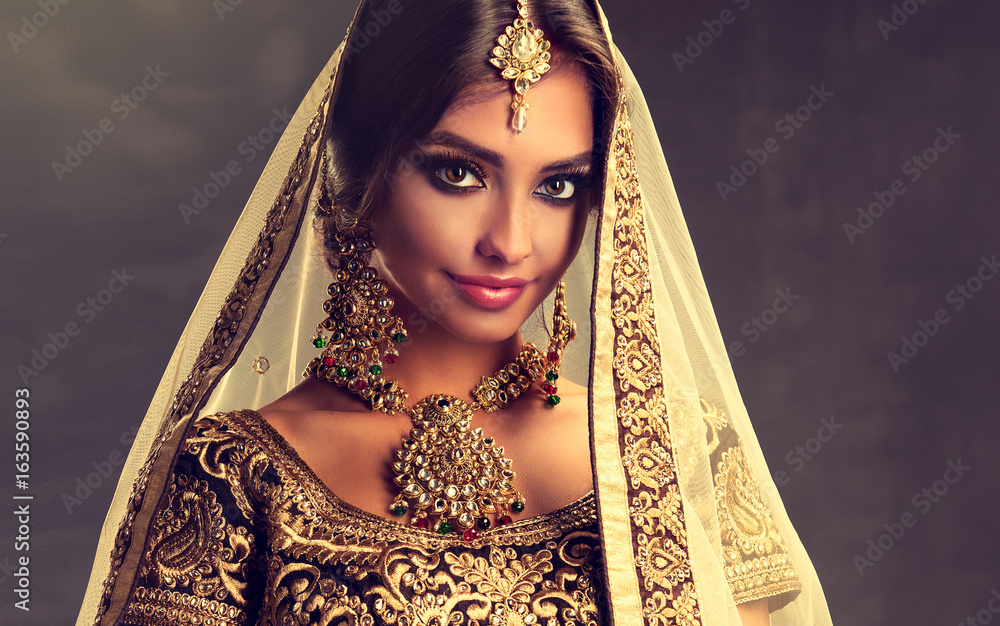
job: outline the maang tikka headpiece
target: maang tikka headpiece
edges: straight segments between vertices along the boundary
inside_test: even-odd
[[[525,101],[525,97],[531,84],[537,82],[550,68],[549,62],[551,59],[550,42],[544,39],[542,30],[534,28],[533,24],[528,18],[527,9],[522,0],[518,0],[518,16],[497,39],[498,46],[493,49],[493,55],[490,61],[493,65],[502,70],[502,78],[514,81],[512,128],[519,133],[526,127],[528,105]]]

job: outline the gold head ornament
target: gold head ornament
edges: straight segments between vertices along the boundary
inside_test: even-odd
[[[518,16],[497,39],[498,45],[494,48],[490,62],[502,71],[501,75],[505,79],[514,81],[513,112],[511,124],[513,129],[519,133],[526,127],[528,105],[525,101],[525,97],[531,85],[539,80],[550,68],[550,42],[544,39],[542,29],[536,29],[528,17],[527,9],[523,2],[518,0]]]

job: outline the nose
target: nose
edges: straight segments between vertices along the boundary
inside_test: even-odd
[[[528,198],[515,199],[501,198],[491,209],[491,219],[486,220],[485,229],[476,248],[484,256],[497,258],[507,265],[515,265],[531,255],[532,249],[533,218]]]

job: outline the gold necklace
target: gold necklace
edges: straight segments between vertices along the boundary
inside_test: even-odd
[[[374,409],[391,415],[401,411],[412,419],[414,427],[394,455],[392,466],[395,484],[402,489],[389,507],[390,513],[401,517],[412,511],[411,524],[419,528],[432,529],[442,535],[459,531],[467,541],[475,539],[477,531],[491,527],[489,515],[496,514],[501,525],[512,521],[509,513],[521,513],[525,506],[523,496],[513,487],[514,473],[511,460],[505,457],[504,448],[470,424],[474,410],[494,412],[507,406],[545,374],[546,407],[554,407],[560,401],[555,384],[564,348],[575,336],[576,326],[568,317],[564,283],[560,281],[556,290],[552,335],[546,354],[527,341],[515,359],[490,376],[484,376],[471,393],[475,399],[471,404],[453,395],[431,394],[410,407],[405,404],[407,393],[395,380],[386,380],[381,363],[394,364],[399,356],[395,346],[408,338],[400,318],[390,313],[393,303],[386,284],[366,261],[374,246],[369,232],[335,233],[342,261],[323,308],[329,316],[319,324],[311,342],[325,352],[311,360],[303,374],[336,384],[367,400]],[[382,342],[387,342],[384,356],[380,356]]]
[[[381,411],[394,415],[396,409],[412,418],[414,427],[395,454],[392,466],[395,484],[402,489],[389,507],[390,512],[401,517],[413,510],[412,524],[418,528],[431,529],[431,516],[436,517],[432,528],[441,535],[459,531],[466,540],[476,539],[476,529],[485,530],[492,525],[489,515],[498,514],[497,523],[501,525],[513,521],[508,513],[522,513],[525,505],[523,497],[513,486],[515,474],[502,446],[470,423],[474,410],[493,412],[505,407],[544,374],[548,382],[543,386],[548,394],[547,407],[555,406],[559,401],[553,382],[559,377],[556,371],[545,372],[547,362],[558,362],[558,354],[550,351],[546,358],[532,343],[526,342],[516,359],[490,376],[484,376],[471,393],[477,399],[469,403],[453,395],[431,394],[411,407],[401,403],[408,395],[395,381],[391,381],[398,403],[393,402],[391,408],[383,402]],[[333,383],[350,376],[342,366],[327,367],[318,356],[310,362],[305,373]],[[342,386],[354,391],[360,386],[347,379]],[[373,386],[384,390],[384,383]],[[364,385],[361,389],[370,389],[373,385]]]
[[[419,528],[430,528],[432,515],[437,518],[433,528],[439,533],[461,532],[466,540],[475,539],[477,530],[486,530],[492,525],[488,515],[497,514],[500,525],[511,521],[508,511],[515,514],[524,511],[524,499],[513,485],[515,474],[502,446],[470,423],[474,410],[492,412],[504,407],[529,387],[544,371],[545,358],[531,342],[525,344],[517,358],[490,377],[484,376],[472,393],[476,400],[470,404],[453,395],[433,394],[403,410],[413,419],[414,427],[395,454],[392,466],[395,484],[402,488],[390,507],[394,515],[401,516],[414,509],[412,523]]]

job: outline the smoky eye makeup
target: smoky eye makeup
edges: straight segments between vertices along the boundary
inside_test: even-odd
[[[580,195],[588,192],[591,185],[591,169],[587,167],[576,167],[549,175],[539,186],[535,193],[545,201],[558,206],[565,206],[573,204],[579,199]]]
[[[447,150],[422,153],[422,169],[430,184],[442,192],[457,194],[470,193],[485,188],[490,178],[485,169],[475,160],[460,151]],[[550,172],[534,190],[534,194],[543,201],[556,206],[565,206],[573,204],[579,199],[580,195],[588,192],[591,186],[592,167],[587,166],[567,166],[566,168]]]
[[[467,193],[473,190],[483,188],[489,177],[481,167],[472,160],[458,152],[446,151],[448,152],[423,153],[423,167],[425,174],[432,185],[443,191],[451,193]]]

